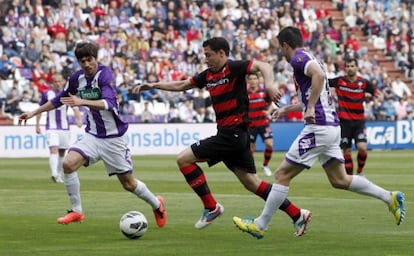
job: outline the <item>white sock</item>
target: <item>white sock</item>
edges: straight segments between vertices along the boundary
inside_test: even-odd
[[[49,159],[49,164],[51,172],[51,174],[53,177],[57,177],[58,173],[58,161],[59,155],[57,154],[50,154]]]
[[[374,197],[383,201],[388,204],[391,200],[391,195],[390,191],[388,191],[371,182],[367,179],[364,177],[353,175],[352,180],[348,189],[351,191],[370,196]]]
[[[72,210],[76,212],[82,212],[81,198],[80,195],[80,182],[78,177],[77,172],[75,172],[68,174],[64,174],[64,182],[70,202],[72,206]]]
[[[136,195],[141,199],[145,201],[151,205],[154,211],[160,207],[160,203],[158,199],[147,187],[145,183],[136,179],[137,185],[137,186],[133,192]]]
[[[265,205],[261,214],[256,220],[256,226],[258,229],[266,231],[270,223],[273,216],[287,197],[287,194],[289,190],[289,187],[287,186],[282,185],[278,184],[273,184],[271,190],[265,203]]]
[[[60,177],[63,177],[63,163],[64,157],[60,157],[60,155],[58,159],[58,163],[57,167],[58,165],[57,172],[59,176],[60,174]]]

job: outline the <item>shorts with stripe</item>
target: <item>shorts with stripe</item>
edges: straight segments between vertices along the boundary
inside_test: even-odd
[[[327,165],[333,160],[337,160],[344,163],[344,159],[339,145],[340,139],[340,127],[338,126],[307,125],[304,128],[292,144],[285,157],[286,161],[309,169],[318,159],[323,167]]]

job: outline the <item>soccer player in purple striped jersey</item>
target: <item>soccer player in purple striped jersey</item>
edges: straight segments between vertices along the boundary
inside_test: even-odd
[[[70,141],[70,137],[68,111],[69,106],[63,105],[58,108],[48,111],[46,119],[46,136],[50,154],[49,157],[49,164],[51,171],[51,177],[54,182],[63,183],[63,160],[67,149],[68,149]],[[52,89],[51,89],[41,94],[40,105],[45,104],[63,90],[66,81],[60,73],[56,73],[53,77]],[[82,117],[78,107],[74,107],[73,110],[76,120],[77,127],[82,127]],[[40,135],[41,131],[40,124],[41,114],[36,115],[36,133]]]
[[[164,199],[160,196],[155,196],[143,182],[134,177],[131,157],[126,134],[129,125],[120,118],[114,74],[110,68],[98,63],[97,58],[99,46],[92,42],[79,42],[75,49],[75,55],[82,68],[71,75],[63,91],[34,111],[25,113],[19,116],[19,124],[26,120],[43,112],[58,108],[64,104],[71,107],[85,106],[86,110],[86,125],[84,137],[71,146],[63,161],[64,177],[64,182],[72,208],[66,215],[57,219],[57,223],[66,224],[73,222],[80,222],[84,220],[84,215],[81,202],[80,189],[80,182],[76,171],[82,166],[89,166],[102,159],[109,176],[116,175],[125,190],[131,192],[141,199],[150,204],[153,210],[156,222],[159,227],[163,227],[166,223],[167,217],[164,205]]]
[[[246,83],[246,74],[260,72],[264,78],[266,89],[272,101],[278,102],[280,95],[274,83],[272,67],[267,63],[255,60],[249,61],[245,60],[235,61],[228,59],[230,49],[227,40],[221,37],[214,37],[203,42],[203,48],[208,68],[202,72],[186,80],[174,81],[163,81],[156,83],[147,83],[135,88],[136,92],[155,88],[170,91],[184,91],[189,89],[206,87],[210,94],[213,108],[216,114],[217,126],[217,135],[198,141],[178,154],[177,163],[188,184],[200,198],[204,207],[201,217],[195,224],[195,228],[200,229],[205,228],[224,212],[224,208],[213,196],[207,183],[206,177],[198,162],[207,162],[209,166],[222,162],[234,173],[245,188],[265,200],[270,192],[271,184],[258,178],[253,157],[250,151],[250,143],[248,130],[249,122],[248,114],[249,102]],[[290,216],[294,224],[295,234],[300,235],[304,234],[306,227],[311,215],[309,210],[301,209],[286,199],[279,207]]]
[[[388,191],[374,184],[362,176],[351,176],[346,174],[342,153],[339,145],[341,136],[339,122],[334,103],[331,97],[327,77],[322,65],[313,55],[303,48],[303,39],[299,29],[290,26],[282,29],[278,35],[279,46],[282,53],[293,67],[294,77],[301,104],[285,106],[274,113],[273,117],[276,118],[288,112],[302,110],[304,111],[305,126],[297,137],[286,154],[285,158],[276,170],[275,180],[262,212],[258,218],[252,218],[242,219],[234,216],[233,220],[237,227],[257,238],[262,238],[266,231],[274,214],[287,197],[290,181],[305,169],[309,169],[318,160],[324,169],[331,184],[334,188],[343,189],[377,198],[387,204],[394,217],[396,224],[399,225],[403,220],[405,215],[404,200],[404,193],[397,191]]]

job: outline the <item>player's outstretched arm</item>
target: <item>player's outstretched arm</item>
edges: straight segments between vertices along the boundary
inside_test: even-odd
[[[26,112],[18,116],[18,125],[21,125],[22,123],[26,124],[26,121],[34,116],[53,109],[56,107],[49,101],[48,102],[31,112]]]
[[[153,89],[157,89],[169,91],[184,91],[192,88],[192,86],[189,80],[180,80],[178,81],[162,81],[155,83],[144,83],[140,85],[135,87],[133,90],[134,93],[138,93],[142,91]]]

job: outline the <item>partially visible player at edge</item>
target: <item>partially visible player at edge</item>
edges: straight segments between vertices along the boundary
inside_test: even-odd
[[[49,149],[49,164],[51,172],[51,177],[54,182],[63,183],[63,160],[70,143],[70,138],[68,110],[69,106],[65,105],[60,106],[60,107],[47,112],[46,123],[45,130],[46,128],[46,136]],[[63,90],[66,81],[60,73],[53,74],[52,88],[41,94],[40,105],[45,104]],[[78,107],[74,107],[73,110],[78,128],[82,126],[82,117]],[[36,133],[41,135],[41,129],[40,124],[41,114],[36,115]]]
[[[247,75],[247,80],[249,103],[249,122],[250,146],[252,154],[256,151],[256,141],[258,136],[260,136],[265,145],[263,162],[262,164],[262,168],[266,176],[271,176],[272,172],[268,165],[273,153],[273,136],[272,131],[270,127],[270,122],[269,118],[273,109],[272,102],[266,91],[260,87],[260,83],[258,74],[252,73]]]
[[[304,170],[311,168],[317,159],[321,164],[331,184],[335,188],[347,190],[379,199],[388,205],[397,225],[401,223],[405,217],[404,194],[398,191],[388,191],[374,184],[364,177],[356,175],[346,175],[343,156],[339,145],[340,139],[340,129],[339,122],[323,66],[314,56],[303,48],[303,39],[299,29],[290,26],[282,29],[278,35],[279,46],[282,53],[290,63],[294,72],[294,80],[298,91],[301,104],[285,106],[275,111],[272,117],[276,118],[290,111],[304,110],[305,125],[287,152],[285,158],[276,170],[274,183],[260,216],[256,218],[251,217],[244,219],[233,217],[233,221],[239,229],[259,239],[264,237],[272,218],[287,196],[291,180]]]
[[[237,177],[247,190],[266,200],[272,185],[260,179],[257,174],[253,157],[251,153],[248,129],[249,122],[248,117],[248,98],[246,82],[246,74],[259,72],[263,75],[266,88],[272,101],[277,102],[281,96],[273,79],[273,71],[269,63],[253,60],[249,61],[245,60],[233,61],[228,59],[230,50],[229,43],[223,37],[215,37],[202,42],[203,50],[208,68],[200,73],[186,80],[174,81],[163,81],[156,83],[146,83],[135,88],[135,92],[156,88],[171,91],[183,91],[197,87],[207,89],[210,94],[213,108],[216,114],[217,135],[198,141],[178,154],[177,163],[188,184],[200,198],[204,207],[200,218],[194,226],[198,229],[205,228],[224,212],[224,208],[215,198],[211,192],[204,174],[197,162],[207,162],[210,167],[222,161]],[[294,224],[296,237],[304,234],[312,213],[308,210],[299,208],[288,200],[286,198],[279,207],[290,216]]]
[[[368,93],[376,97],[383,97],[379,90],[380,89],[374,87],[368,80],[357,75],[358,65],[356,58],[350,58],[345,60],[345,76],[341,76],[333,79],[329,79],[330,86],[335,88],[338,104],[337,110],[340,121],[341,131],[341,141],[340,145],[343,151],[345,162],[345,167],[347,174],[352,175],[353,173],[352,148],[352,140],[356,144],[357,150],[357,162],[358,166],[357,171],[357,175],[363,175],[363,169],[365,165],[368,153],[367,148],[367,140],[365,123],[364,106],[365,94]]]
[[[119,117],[115,79],[112,70],[108,67],[98,63],[97,58],[99,46],[92,42],[81,42],[76,45],[75,55],[82,69],[73,73],[63,91],[34,111],[25,113],[19,116],[19,124],[26,120],[43,112],[58,108],[63,104],[72,107],[83,106],[87,108],[87,120],[84,137],[69,148],[69,152],[65,157],[63,162],[64,174],[64,182],[72,208],[66,215],[57,219],[58,223],[67,224],[74,222],[80,222],[84,220],[84,215],[81,202],[80,189],[80,183],[77,172],[82,165],[87,167],[102,159],[109,176],[116,175],[124,189],[134,194],[151,205],[158,226],[163,227],[166,223],[167,217],[164,205],[164,199],[160,196],[155,196],[142,181],[134,178],[132,162],[126,133],[128,125]]]

